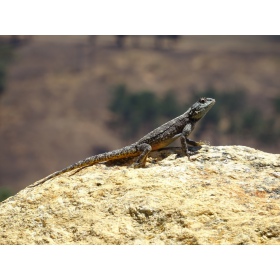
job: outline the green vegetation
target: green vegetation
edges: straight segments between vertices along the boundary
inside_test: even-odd
[[[5,44],[0,42],[0,94],[4,92],[5,88],[6,76],[7,67],[13,56],[13,48],[9,45],[7,43]]]
[[[216,136],[220,135],[224,135],[255,139],[260,142],[269,144],[278,140],[280,136],[280,102],[280,98],[272,99],[273,117],[267,116],[264,111],[254,106],[245,93],[241,91],[223,92],[218,92],[213,89],[192,94],[192,100],[185,104],[180,105],[175,98],[176,94],[172,92],[167,92],[163,98],[158,98],[152,91],[129,92],[125,85],[120,85],[113,90],[109,108],[116,116],[115,121],[110,123],[113,129],[120,131],[122,137],[126,139],[130,138],[135,139],[141,137],[164,122],[169,120],[183,113],[187,108],[201,97],[212,97],[216,99],[216,104],[214,109],[210,110],[205,119],[200,124],[200,130],[196,131],[196,136],[199,137],[199,133],[203,132],[210,127],[215,131]]]
[[[280,97],[278,97],[274,99],[273,102],[276,113],[280,114]]]
[[[280,122],[277,123],[277,118],[280,119],[280,99],[272,100],[272,108],[275,108],[274,117],[266,117],[263,110],[261,110],[254,106],[245,93],[241,91],[225,92],[218,92],[212,89],[194,94],[194,100],[196,100],[200,97],[204,96],[208,97],[212,97],[216,99],[216,104],[214,110],[210,110],[205,119],[201,124],[204,128],[212,124],[217,134],[223,134],[239,136],[246,138],[252,137],[261,142],[272,143],[278,139],[280,135]],[[222,125],[223,123],[228,125]]]
[[[13,193],[10,189],[6,188],[0,188],[0,202],[4,200],[13,195]]]
[[[134,138],[142,135],[155,128],[163,121],[165,121],[175,117],[183,112],[174,96],[170,91],[165,95],[163,99],[159,99],[152,91],[129,92],[124,85],[120,85],[113,90],[112,97],[109,108],[112,112],[116,114],[116,120],[109,124],[113,127],[121,128],[121,136],[124,138]]]

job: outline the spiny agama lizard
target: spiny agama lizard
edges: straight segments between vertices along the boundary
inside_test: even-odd
[[[72,170],[78,169],[76,172],[86,167],[102,162],[118,159],[133,157],[139,156],[138,157],[132,166],[135,168],[144,167],[146,162],[147,157],[151,151],[160,149],[167,146],[178,138],[180,138],[183,153],[189,158],[193,153],[188,150],[187,144],[194,146],[200,146],[202,143],[191,140],[187,138],[190,135],[194,128],[196,123],[202,118],[203,118],[215,103],[215,99],[202,97],[195,103],[183,114],[171,120],[152,131],[136,142],[128,146],[109,152],[104,153],[89,157],[65,168],[59,171],[55,172],[35,183],[32,187],[39,185],[59,175]]]

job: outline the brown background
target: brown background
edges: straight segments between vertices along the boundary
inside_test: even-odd
[[[20,38],[21,42],[15,50],[14,58],[9,65],[6,80],[6,88],[0,97],[0,147],[1,151],[0,168],[0,188],[11,188],[16,191],[51,173],[79,160],[97,153],[119,148],[138,139],[122,139],[117,128],[113,129],[106,124],[115,117],[108,109],[108,105],[113,87],[124,83],[130,91],[150,90],[162,97],[168,90],[174,92],[178,101],[186,104],[192,100],[192,93],[212,88],[218,91],[228,91],[243,90],[250,98],[252,107],[260,108],[265,115],[272,115],[271,100],[280,95],[280,42],[277,37],[263,36],[182,36],[176,41],[165,38],[156,50],[154,36],[131,36],[124,38],[123,47],[118,47],[115,36],[34,36]],[[201,138],[210,141],[212,145],[247,145],[268,152],[279,153],[279,143],[271,145],[255,140],[254,135],[245,138],[233,135],[224,135],[218,131],[217,127],[235,121],[229,114],[214,127],[208,128],[201,134]],[[7,36],[0,36],[2,41],[8,40]],[[217,101],[216,106],[224,106]]]

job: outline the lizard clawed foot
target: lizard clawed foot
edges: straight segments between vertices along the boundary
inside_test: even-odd
[[[183,151],[184,156],[187,156],[189,161],[191,161],[193,160],[189,157],[198,153],[196,152],[198,151],[194,151],[186,150],[188,151]]]

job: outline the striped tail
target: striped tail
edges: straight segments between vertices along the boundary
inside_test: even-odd
[[[130,145],[132,146],[127,146],[123,148],[109,152],[108,152],[90,157],[87,158],[83,160],[81,160],[59,171],[57,171],[42,179],[38,182],[30,186],[30,187],[34,187],[62,174],[75,169],[79,169],[93,165],[97,163],[103,162],[111,160],[119,159],[136,156],[141,154],[134,145]]]

